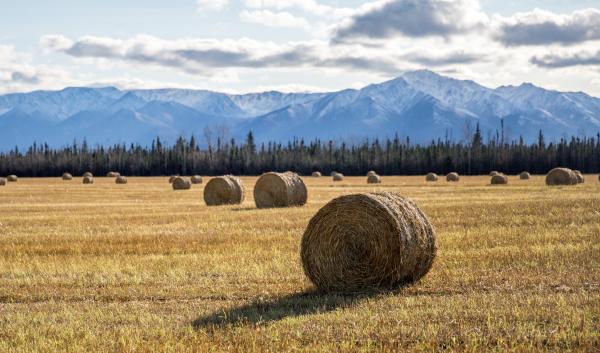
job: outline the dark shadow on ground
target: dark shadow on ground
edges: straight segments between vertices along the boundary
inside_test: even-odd
[[[381,294],[381,292],[373,293],[349,294],[328,294],[316,292],[303,292],[272,299],[258,299],[251,303],[240,307],[219,311],[196,319],[192,324],[195,329],[222,327],[234,324],[248,324],[257,325],[266,324],[281,320],[290,317],[296,317],[304,315],[330,312],[340,308],[344,308],[353,306],[365,299]]]

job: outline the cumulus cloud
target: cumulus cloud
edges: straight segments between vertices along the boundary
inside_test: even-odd
[[[228,5],[229,1],[227,0],[197,0],[197,4],[199,12],[200,11],[219,11],[223,9]]]
[[[13,46],[0,45],[0,92],[5,92],[20,91],[30,89],[34,87],[55,87],[57,82],[61,83],[68,80],[68,75],[62,70],[44,65],[40,66],[35,66],[29,63],[30,59],[29,55],[23,53],[17,52]]]
[[[534,11],[525,13],[519,13],[507,18],[498,18],[496,38],[504,44],[509,46],[557,44],[570,45],[592,40],[600,40],[600,10],[596,9],[587,9],[574,12],[570,14],[556,14],[545,10],[535,9]]]
[[[128,63],[140,63],[176,69],[189,74],[210,76],[215,73],[214,69],[237,68],[347,68],[388,73],[397,73],[403,69],[394,58],[375,53],[356,47],[339,47],[334,50],[324,42],[313,41],[278,44],[247,39],[231,40],[195,39],[167,40],[145,35],[140,35],[125,40],[103,37],[85,37],[75,40],[60,36],[44,36],[39,43],[48,49],[60,52],[78,58],[112,59]],[[65,46],[65,42],[71,45]]]
[[[251,11],[245,10],[240,13],[240,19],[246,22],[259,24],[271,27],[309,28],[307,20],[301,17],[295,16],[288,12],[275,12],[268,10],[261,10]]]
[[[384,39],[400,35],[408,37],[421,37],[436,36],[445,38],[455,34],[469,32],[481,26],[487,21],[487,16],[481,11],[478,0],[381,0],[364,6],[346,21],[335,31],[333,42],[345,42],[352,41],[357,38]]]
[[[535,56],[531,58],[530,62],[534,65],[545,68],[561,68],[577,66],[600,66],[600,51],[594,52],[587,52],[583,51],[578,53],[554,54],[549,54],[541,56]]]

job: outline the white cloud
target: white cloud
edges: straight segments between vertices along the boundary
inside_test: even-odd
[[[380,0],[362,7],[357,12],[347,19],[336,29],[333,40],[337,42],[353,42],[357,39],[363,38],[379,40],[398,36],[419,38],[432,36],[446,38],[454,35],[463,34],[483,28],[488,21],[487,15],[483,13],[477,0]]]
[[[30,55],[17,52],[13,46],[0,45],[0,93],[29,90],[36,88],[55,88],[59,87],[66,82],[70,81],[69,76],[64,70],[57,68],[44,65],[36,66],[32,65]]]
[[[587,9],[576,11],[570,14],[557,14],[547,11],[539,9],[533,11],[524,13],[518,13],[508,17],[500,17],[496,18],[496,39],[508,46],[561,44],[566,45],[570,45],[592,40],[600,40],[600,9]]]
[[[260,24],[265,26],[274,27],[309,28],[308,22],[304,18],[295,16],[288,12],[275,12],[268,10],[261,10],[251,11],[245,10],[240,13],[240,17],[243,21],[251,23]]]
[[[230,0],[197,0],[197,4],[199,12],[200,11],[220,11],[224,9],[228,4]]]

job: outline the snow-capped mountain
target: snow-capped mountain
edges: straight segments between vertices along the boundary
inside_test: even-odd
[[[462,139],[479,124],[485,136],[495,134],[504,122],[504,134],[510,139],[522,138],[532,142],[542,129],[548,141],[567,136],[595,135],[600,132],[600,99],[585,94],[550,91],[528,84],[491,89],[472,82],[445,77],[429,71],[413,71],[389,81],[355,90],[351,89],[328,93],[292,93],[270,92],[236,95],[200,90],[165,89],[147,90],[120,90],[114,87],[98,88],[69,88],[59,91],[40,91],[0,96],[0,150],[28,146],[34,142],[46,142],[55,147],[86,139],[89,144],[139,143],[146,145],[158,136],[169,143],[181,135],[194,135],[202,141],[204,136],[242,138],[252,130],[258,141],[288,141],[295,137],[351,140],[398,135],[410,137],[413,141],[425,143],[438,138]]]

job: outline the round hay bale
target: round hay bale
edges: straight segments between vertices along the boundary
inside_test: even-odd
[[[374,171],[372,170],[368,172],[367,175],[368,176],[375,175],[379,175]]]
[[[578,170],[574,170],[573,172],[575,173],[577,180],[578,184],[585,183],[585,178],[583,174]]]
[[[93,174],[90,172],[85,172],[83,175],[84,179],[85,177],[89,177],[93,178]]]
[[[169,183],[172,184],[174,180],[178,177],[180,176],[178,175],[171,175],[169,178]]]
[[[121,175],[120,174],[120,173],[112,171],[108,173],[107,172],[107,177],[115,178]]]
[[[72,174],[68,173],[63,173],[62,178],[62,180],[67,181],[69,181],[73,179],[73,178]]]
[[[426,181],[429,182],[437,182],[439,178],[437,174],[435,173],[428,173],[426,177]]]
[[[313,177],[317,178],[322,176],[322,174],[320,172],[316,171],[312,173],[312,177]]]
[[[203,180],[201,176],[197,175],[195,175],[190,178],[192,184],[202,184]]]
[[[0,186],[5,186],[7,184],[7,180],[4,178],[0,178]]]
[[[335,173],[332,178],[333,178],[333,181],[343,181],[344,179],[344,175],[340,173]]]
[[[419,280],[431,269],[436,253],[436,238],[435,231],[425,215],[415,203],[397,193],[384,192],[348,195],[336,198],[320,209],[310,221],[304,233],[301,243],[301,258],[305,274],[321,291],[334,291],[351,292],[368,290],[393,288]]]
[[[336,174],[338,174],[338,172],[336,171],[332,171],[330,174],[331,178],[332,177]]]
[[[531,176],[530,173],[523,171],[525,172],[523,172],[519,174],[519,178],[522,180],[529,180]]]
[[[191,189],[192,184],[189,180],[182,177],[177,177],[172,181],[172,186],[173,190],[187,190]]]
[[[546,176],[546,184],[550,186],[561,185],[575,185],[578,183],[576,174],[570,169],[566,168],[555,168],[550,171]]]
[[[307,189],[301,178],[295,173],[290,172],[282,173],[269,172],[262,175],[258,180],[254,188],[254,195],[255,203],[257,208],[271,208],[280,207],[301,206],[306,204],[307,200]]]
[[[367,183],[370,184],[379,184],[381,183],[381,179],[379,175],[375,174],[376,175],[369,175],[367,178]]]
[[[242,203],[245,197],[245,190],[242,181],[237,177],[230,175],[213,178],[206,184],[204,191],[204,197],[205,203],[209,206],[229,205],[240,204]]]
[[[491,184],[494,185],[504,185],[508,184],[508,177],[504,175],[500,174],[495,174],[497,175],[492,176],[491,180]]]
[[[127,184],[128,181],[126,177],[120,175],[118,176],[117,176],[115,180],[116,184]]]
[[[94,182],[94,181],[93,177],[87,176],[86,175],[83,179],[83,184],[93,184]]]
[[[497,171],[491,171],[489,174],[489,176],[493,176],[492,177],[496,175],[503,174]]]
[[[18,177],[15,175],[10,175],[6,178],[8,182],[16,182],[18,181]]]
[[[450,173],[446,176],[446,180],[449,182],[458,182],[460,179],[459,173],[453,172],[451,173]]]

